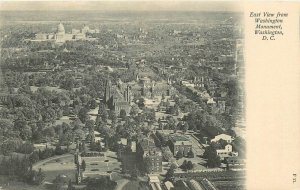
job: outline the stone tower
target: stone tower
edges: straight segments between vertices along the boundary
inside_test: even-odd
[[[130,103],[131,99],[131,94],[129,85],[128,85],[125,92],[126,93],[125,96],[125,101]]]
[[[111,82],[112,81],[108,80],[107,79],[105,87],[105,91],[104,100],[106,104],[109,100],[111,96]]]

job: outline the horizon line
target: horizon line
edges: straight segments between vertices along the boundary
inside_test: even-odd
[[[116,0],[110,1],[84,1],[79,1],[0,1],[0,11],[66,11],[191,11],[224,12],[242,12],[242,3],[237,1],[200,1],[190,0],[160,1],[156,0],[150,1],[137,0],[133,1]]]

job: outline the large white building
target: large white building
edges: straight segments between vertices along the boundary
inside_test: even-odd
[[[225,149],[218,149],[216,150],[217,154],[221,159],[222,160],[224,160],[224,158],[233,157],[231,156],[235,157],[233,156],[238,156],[238,152],[233,152],[232,147],[232,145],[228,144],[223,148]]]
[[[81,30],[76,29],[72,29],[71,32],[72,33],[66,33],[65,29],[62,23],[59,23],[59,24],[55,33],[37,33],[34,40],[31,41],[52,41],[58,43],[63,43],[67,41],[86,40],[90,40],[94,38],[90,38],[86,35],[89,33],[99,33],[99,29],[91,30],[88,26],[84,26]]]
[[[222,139],[226,141],[228,143],[232,143],[233,139],[230,135],[225,134],[221,134],[216,136],[213,138],[215,139],[211,139],[211,142],[217,142]]]

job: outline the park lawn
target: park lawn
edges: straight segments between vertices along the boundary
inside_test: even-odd
[[[140,181],[136,180],[137,181],[131,181],[126,184],[122,189],[123,190],[139,190],[137,189],[142,190],[149,190],[149,189],[148,187],[144,185],[140,185]]]
[[[64,124],[64,122],[68,124],[70,124],[72,121],[69,116],[62,116],[60,119],[55,121],[55,125],[62,125],[63,122]]]
[[[19,181],[16,180],[18,179],[12,180],[8,180],[10,179],[6,176],[0,175],[0,187],[2,187],[2,189],[9,190],[46,190],[47,188],[43,185],[37,186],[33,185],[29,185],[23,182]]]
[[[73,157],[69,157],[65,158],[60,158],[46,163],[41,166],[40,167],[45,174],[46,176],[45,181],[50,182],[51,182],[55,179],[57,175],[62,174],[66,175],[67,176],[73,181],[75,181],[75,166],[74,162]]]

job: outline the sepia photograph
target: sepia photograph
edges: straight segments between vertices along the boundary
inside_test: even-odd
[[[41,1],[1,1],[0,7],[0,189],[7,190],[242,190],[246,189],[246,141],[244,39],[244,11],[237,2],[220,2],[172,1],[168,2],[98,1],[57,1],[53,2]]]

